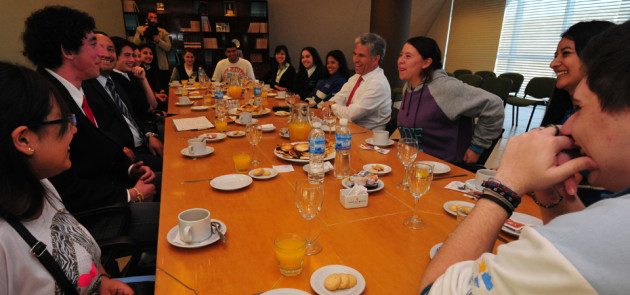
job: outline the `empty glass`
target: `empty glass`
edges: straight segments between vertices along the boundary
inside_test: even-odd
[[[414,198],[414,207],[412,216],[404,220],[403,223],[406,227],[413,229],[424,229],[428,225],[418,217],[418,208],[419,198],[425,194],[430,188],[433,177],[433,165],[420,162],[415,162],[409,166],[408,182],[409,190]]]
[[[310,238],[311,225],[311,221],[320,212],[324,198],[324,188],[323,183],[310,183],[307,178],[303,180],[297,181],[295,192],[295,203],[298,210],[307,221],[307,242],[306,255],[315,255],[322,251],[322,245],[317,240],[316,242],[317,237],[313,239]]]
[[[414,138],[401,138],[398,142],[397,148],[398,156],[402,163],[405,167],[404,180],[400,183],[396,184],[396,188],[403,190],[408,190],[407,178],[408,176],[408,168],[411,163],[415,160],[417,156],[418,144],[417,140]]]
[[[262,165],[262,161],[258,160],[255,152],[256,146],[260,141],[262,137],[262,128],[257,124],[248,124],[246,127],[246,136],[248,140],[249,143],[253,146],[252,157],[251,163],[252,167],[256,167]]]

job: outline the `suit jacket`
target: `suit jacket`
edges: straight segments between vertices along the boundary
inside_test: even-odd
[[[121,89],[125,91],[127,101],[124,101],[128,108],[132,108],[136,111],[134,117],[140,121],[148,121],[155,120],[155,115],[149,111],[150,106],[143,88],[141,84],[133,75],[129,75],[131,80],[131,81],[121,74],[114,71],[110,75],[113,81],[118,84],[115,85],[117,90],[119,90],[119,95]],[[144,125],[142,127],[146,129]]]
[[[99,102],[94,106],[88,101],[99,125],[99,129],[103,130],[107,133],[120,144],[131,149],[135,147],[132,133],[129,126],[124,118],[120,108],[114,102],[109,94],[96,78],[84,81],[83,80],[82,87],[87,99],[88,98]],[[130,115],[129,119],[134,121],[139,128],[140,136],[144,137],[147,132],[145,127],[141,121],[137,119],[132,105],[129,100],[126,92],[122,86],[118,83],[114,81],[114,85],[120,97],[127,107]]]
[[[72,168],[56,176],[49,178],[59,193],[67,209],[71,212],[77,212],[87,209],[101,207],[121,202],[127,202],[127,193],[125,187],[133,184],[126,171],[132,163],[123,153],[123,146],[102,130],[96,127],[83,113],[64,86],[44,69],[39,68],[38,72],[48,80],[59,91],[61,98],[68,106],[72,113],[76,114],[78,132],[74,136],[70,146],[70,158],[72,162]],[[90,108],[98,107],[100,102],[86,95]],[[96,119],[99,124],[99,118]]]

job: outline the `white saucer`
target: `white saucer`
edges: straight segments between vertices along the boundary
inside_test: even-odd
[[[471,208],[475,206],[475,204],[473,203],[468,202],[464,201],[447,201],[449,202],[445,202],[443,205],[444,210],[448,212],[450,214],[455,216],[458,214],[454,211],[450,210],[450,205],[462,205],[471,207]]]
[[[249,123],[244,123],[240,121],[240,117],[239,119],[236,119],[233,121],[237,124],[241,125],[256,124],[258,123],[258,119],[252,118],[251,122]]]
[[[451,168],[447,165],[439,162],[431,161],[419,161],[422,163],[433,165],[433,171],[434,175],[444,174],[450,172],[451,170]]]
[[[291,138],[290,137],[288,131],[288,129],[286,128],[281,128],[279,133],[278,133],[280,137],[287,139]],[[286,133],[282,131],[287,130]]]
[[[310,283],[312,288],[317,294],[324,295],[350,295],[361,294],[364,290],[366,286],[366,282],[364,278],[361,273],[354,269],[350,267],[342,265],[327,265],[316,270],[311,276]],[[350,274],[354,275],[357,279],[357,283],[353,288],[331,291],[327,290],[324,285],[325,279],[330,275],[335,273],[343,273]]]
[[[387,147],[393,145],[395,143],[394,140],[389,139],[388,143],[386,144],[375,144],[373,140],[374,139],[370,137],[365,140],[365,142],[371,145],[382,147]]]
[[[277,95],[277,93],[268,92],[267,97],[276,97]]]
[[[186,103],[182,103],[176,102],[175,105],[178,106],[189,106],[193,104],[193,102]]]
[[[443,244],[444,243],[439,243],[435,245],[430,249],[430,258],[433,259],[437,252],[441,247]]]
[[[383,181],[379,179],[377,188],[367,190],[368,193],[375,192],[383,189],[385,185]],[[342,182],[342,185],[346,188],[352,188],[354,184],[346,178],[344,178]]]
[[[290,113],[286,111],[278,111],[274,113],[277,116],[282,117],[286,117],[290,115]],[[280,112],[284,112],[285,113],[280,113]]]
[[[261,130],[264,132],[271,132],[275,130],[277,128],[274,126],[271,127],[273,128],[262,128],[262,127],[261,125]]]
[[[189,99],[194,100],[202,99],[203,97],[203,95],[189,95]]]
[[[310,164],[307,164],[303,166],[303,170],[307,173],[309,172]],[[333,168],[335,167],[331,168],[330,167],[325,165],[324,168],[325,166],[325,170],[324,172],[326,173],[335,169]]]
[[[288,288],[281,288],[279,289],[275,289],[265,292],[259,295],[310,295],[312,294],[298,289]]]
[[[191,109],[193,111],[206,111],[210,108],[209,107],[204,105],[205,106],[192,106]]]
[[[167,237],[168,242],[172,245],[176,247],[185,248],[196,248],[203,247],[210,244],[214,243],[220,239],[219,235],[213,232],[208,239],[200,242],[190,243],[185,243],[180,241],[176,241],[176,237],[178,236],[179,232],[179,227],[180,226],[176,225],[168,232]],[[215,219],[211,219],[212,222],[218,222],[220,225],[219,229],[224,235],[227,231],[227,227],[222,221]]]
[[[373,165],[379,165],[383,167],[384,169],[383,171],[375,172],[370,172],[370,173],[378,175],[384,175],[390,173],[392,170],[393,169],[389,166],[384,164],[374,163],[370,163],[372,164],[367,164],[362,167],[363,169],[364,170],[369,172],[370,168],[371,170]]]
[[[187,157],[194,158],[198,158],[207,156],[214,152],[214,148],[212,147],[206,146],[206,153],[200,154],[191,154],[188,147],[185,147],[185,148],[181,150],[181,154]]]
[[[237,190],[249,186],[253,182],[252,178],[247,175],[241,174],[229,174],[227,175],[219,176],[210,181],[210,185],[214,188],[220,190],[227,190],[225,191]]]
[[[206,133],[199,136],[197,137],[200,138],[205,138],[206,142],[217,142],[222,140],[227,137],[226,136],[224,133]]]
[[[230,131],[226,133],[227,136],[235,138],[242,137],[246,135],[245,131]]]
[[[482,192],[483,190],[483,188],[476,185],[476,179],[470,179],[465,182],[467,188],[469,188],[478,192]]]
[[[510,218],[511,219],[518,222],[525,224],[527,226],[539,226],[543,225],[543,224],[542,220],[530,215],[525,214],[517,212],[513,212]],[[502,231],[516,236],[520,236],[520,231],[517,231],[504,225],[503,224]]]
[[[271,174],[266,176],[256,176],[253,174],[255,169],[249,171],[248,174],[251,177],[255,179],[262,180],[270,179],[273,178],[278,175],[278,171],[272,168],[262,168],[265,169],[267,171],[271,172]]]

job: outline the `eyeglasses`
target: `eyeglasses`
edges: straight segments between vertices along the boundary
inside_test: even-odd
[[[75,114],[70,114],[67,118],[57,119],[58,120],[47,121],[41,122],[41,125],[57,124],[59,123],[63,124],[64,123],[69,123],[73,125],[74,126],[76,126],[77,123]]]

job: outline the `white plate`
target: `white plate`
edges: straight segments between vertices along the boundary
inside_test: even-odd
[[[388,143],[386,144],[379,145],[374,143],[373,138],[370,137],[365,140],[365,142],[371,145],[382,147],[386,147],[390,146],[394,144],[394,140],[389,139]]]
[[[385,185],[383,181],[379,179],[377,183],[379,183],[378,184],[377,188],[372,189],[368,189],[367,192],[369,193],[378,191],[384,188]],[[342,185],[346,188],[352,188],[354,184],[346,178],[344,178],[342,182]]]
[[[219,176],[210,181],[210,185],[214,188],[220,190],[237,190],[249,186],[253,182],[252,178],[247,175],[239,174],[229,174],[227,175]]]
[[[279,289],[274,289],[263,293],[260,295],[310,295],[312,294],[298,289],[288,288],[281,288]]]
[[[277,116],[282,117],[286,117],[290,115],[290,113],[286,111],[278,111],[274,113]],[[284,113],[281,113],[282,112]]]
[[[181,150],[181,154],[187,157],[194,158],[198,158],[207,156],[214,152],[214,148],[212,147],[206,146],[206,153],[200,154],[191,154],[188,147],[185,147],[185,148]]]
[[[269,92],[268,91],[267,97],[276,97],[277,95],[277,93]]]
[[[467,188],[469,188],[476,191],[481,192],[483,191],[483,189],[482,187],[478,187],[476,183],[476,179],[470,179],[465,182]]]
[[[444,210],[448,212],[450,214],[456,216],[457,214],[456,212],[449,209],[450,205],[462,205],[471,207],[471,208],[475,206],[475,204],[473,203],[468,202],[464,201],[447,201],[449,202],[445,202],[443,206]]]
[[[206,111],[210,108],[207,106],[193,106],[192,105],[191,110],[196,111]]]
[[[259,127],[261,127],[260,129],[264,132],[271,132],[275,130],[276,128],[277,127],[273,126],[270,128],[262,128],[262,126]]]
[[[207,245],[211,244],[219,240],[220,238],[218,234],[213,232],[208,239],[200,242],[190,243],[186,243],[179,241],[174,240],[177,236],[179,231],[179,227],[180,226],[176,225],[168,232],[167,237],[168,242],[172,245],[176,247],[185,248],[196,248],[203,247]],[[211,219],[212,222],[218,222],[220,225],[219,229],[224,235],[227,231],[227,226],[221,221],[216,219]]]
[[[450,172],[451,170],[451,168],[447,165],[439,162],[431,161],[419,161],[422,163],[433,165],[433,171],[434,175],[444,174]]]
[[[222,140],[227,137],[226,136],[226,135],[222,133],[206,133],[199,136],[197,137],[200,138],[205,138],[206,142],[217,142]]]
[[[321,129],[324,131],[329,132],[334,132],[335,130],[335,126],[332,127],[332,128],[327,125],[322,125]]]
[[[271,111],[272,110],[268,108],[264,108],[260,113],[252,113],[252,117],[257,117],[266,115],[270,113]],[[230,115],[239,115],[236,108],[233,108],[228,111]]]
[[[273,178],[278,175],[278,171],[272,168],[262,168],[264,169],[271,172],[271,174],[266,176],[255,176],[253,173],[255,169],[249,171],[248,175],[253,178],[256,179],[260,180],[264,180]]]
[[[189,99],[193,100],[202,99],[203,97],[203,95],[191,95],[190,94]]]
[[[317,294],[324,295],[353,295],[362,293],[364,291],[366,284],[365,280],[361,273],[354,269],[350,267],[342,265],[327,265],[316,270],[311,276],[310,282],[312,288]],[[357,283],[354,287],[347,289],[331,291],[327,290],[324,286],[324,282],[326,278],[330,275],[336,273],[345,273],[354,275],[357,279]]]
[[[257,119],[253,119],[252,118],[251,123],[244,123],[240,121],[240,118],[238,118],[234,120],[234,122],[240,125],[257,124],[258,122],[258,120]]]
[[[530,215],[525,214],[516,212],[513,212],[512,216],[509,218],[511,219],[518,222],[525,224],[529,226],[539,226],[543,225],[543,224],[542,220]],[[504,225],[502,228],[502,231],[516,236],[520,236],[520,232],[514,230]]]
[[[227,135],[227,136],[235,138],[242,137],[246,135],[245,131],[230,131],[226,133]]]
[[[279,158],[290,162],[301,163],[309,163],[309,159],[300,159],[286,158],[283,154],[279,153],[274,147],[274,155]],[[326,161],[334,159],[336,154],[337,153],[333,152],[326,157],[322,160]],[[306,142],[292,142],[293,145],[300,143],[308,143]]]
[[[186,103],[182,103],[176,102],[175,105],[178,106],[189,106],[193,104],[193,102]]]
[[[375,163],[371,163],[373,164],[367,164],[363,166],[363,170],[368,171],[375,165],[379,165],[383,167],[385,169],[382,171],[373,173],[374,172],[369,172],[377,175],[384,175],[389,173],[393,170],[392,169],[390,166],[383,164]]]
[[[290,137],[288,131],[288,129],[286,128],[281,128],[279,133],[278,133],[280,137],[287,139],[291,138]]]
[[[303,166],[303,170],[307,173],[309,172],[310,164],[307,164]],[[334,168],[326,167],[328,166],[324,165],[325,169],[327,168],[327,170],[325,170],[325,173],[329,172],[330,171],[334,170]]]
[[[430,257],[432,260],[435,256],[437,252],[441,247],[443,244],[444,243],[439,243],[435,245],[430,249]]]

